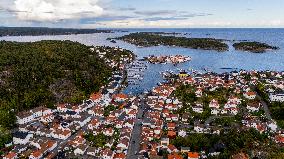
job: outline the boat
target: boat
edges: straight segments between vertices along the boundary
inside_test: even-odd
[[[109,41],[112,43],[116,43],[116,41],[114,40]]]

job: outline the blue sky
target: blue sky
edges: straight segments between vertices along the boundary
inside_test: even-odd
[[[284,0],[79,0],[0,0],[0,25],[7,26],[36,26],[59,27],[100,28],[110,27],[111,28],[125,28],[148,27],[152,28],[156,27],[177,28],[181,27],[183,28],[232,27],[284,27]]]

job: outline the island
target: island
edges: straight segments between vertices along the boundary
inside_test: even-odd
[[[237,50],[246,51],[254,53],[263,53],[270,50],[278,50],[279,48],[280,47],[272,46],[271,46],[265,43],[255,42],[241,42],[233,44],[233,47]]]
[[[191,61],[191,57],[188,56],[178,55],[161,56],[156,56],[153,55],[146,57],[143,58],[150,63],[155,64],[165,64],[170,63],[175,64],[182,63],[186,62]]]
[[[114,39],[122,40],[140,47],[147,47],[163,45],[171,46],[175,46],[194,49],[213,50],[215,50],[221,52],[227,51],[229,47],[228,46],[227,44],[223,42],[224,41],[220,39],[206,38],[189,38],[183,37],[169,36],[165,36],[154,33],[141,32],[139,33],[131,33],[128,35],[116,38]]]
[[[37,27],[0,27],[0,37],[5,36],[32,36],[51,35],[61,35],[80,34],[84,34],[103,33],[111,33],[114,31],[108,30],[90,29],[83,29],[65,28],[55,28]]]

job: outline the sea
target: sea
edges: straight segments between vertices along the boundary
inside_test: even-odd
[[[163,29],[150,29],[118,29],[113,33],[100,33],[90,34],[68,35],[44,36],[12,36],[0,37],[0,40],[24,42],[31,42],[43,40],[69,40],[79,42],[86,45],[91,45],[98,46],[96,45],[106,46],[119,47],[131,50],[137,55],[137,59],[142,59],[147,56],[152,55],[160,56],[161,55],[176,55],[178,54],[192,57],[192,61],[176,65],[170,64],[152,64],[146,63],[147,68],[143,73],[143,79],[138,81],[136,85],[129,85],[124,91],[124,93],[131,94],[139,94],[150,90],[164,80],[161,73],[165,71],[170,71],[177,72],[181,70],[185,70],[187,71],[194,70],[202,72],[204,70],[218,73],[229,72],[236,70],[263,70],[284,71],[284,29],[276,29],[278,28],[268,29],[253,28],[245,29],[232,28],[204,29]],[[198,50],[185,48],[164,46],[160,46],[141,48],[131,44],[118,40],[117,43],[112,43],[106,38],[113,38],[122,36],[134,32],[160,32],[179,33],[178,36],[182,36],[196,38],[213,38],[224,39],[229,46],[229,50],[225,52],[221,52],[206,50]],[[236,51],[232,46],[235,41],[254,41],[268,43],[268,44],[280,47],[280,49],[275,51],[271,51],[259,54],[240,51]]]

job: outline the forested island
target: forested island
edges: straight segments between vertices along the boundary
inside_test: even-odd
[[[188,48],[195,49],[212,50],[221,51],[219,52],[227,51],[229,47],[228,46],[227,44],[223,43],[223,40],[210,38],[190,38],[182,37],[168,36],[164,36],[162,35],[144,32],[139,32],[141,33],[131,33],[131,34],[116,38],[116,39],[125,41],[126,42],[142,47],[147,47],[163,45],[171,46],[175,46]]]
[[[50,35],[62,35],[79,34],[83,34],[102,33],[112,33],[112,31],[111,30],[107,30],[89,29],[82,29],[64,28],[54,28],[36,27],[0,27],[0,37],[5,36],[31,36]]]
[[[241,42],[233,44],[233,47],[237,50],[246,51],[254,53],[263,53],[269,50],[276,50],[280,49],[278,47],[269,45],[265,43],[255,42]]]

